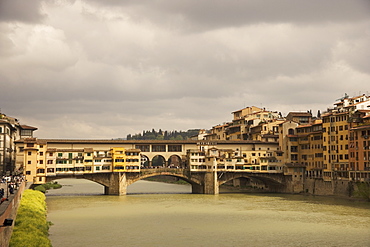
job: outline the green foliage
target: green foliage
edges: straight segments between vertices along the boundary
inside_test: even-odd
[[[369,202],[370,200],[370,182],[357,182],[356,184],[357,186],[356,195],[363,198],[368,200]]]
[[[39,185],[35,187],[34,186],[34,190],[39,191],[43,193],[47,192],[46,191],[46,189],[44,185]]]
[[[49,226],[52,224],[46,220],[46,208],[45,195],[39,191],[31,190],[25,190],[22,196],[15,223],[9,246],[12,247],[48,247],[52,246],[50,241],[48,238],[48,234]]]
[[[150,131],[145,131],[145,129],[142,133],[131,135],[132,134],[127,135],[127,140],[184,140],[188,139],[193,136],[198,135],[199,131],[199,129],[195,129],[184,131],[162,131],[160,128],[159,131],[153,129]]]
[[[51,182],[53,183],[47,183],[50,184],[50,188],[54,189],[58,189],[62,187],[62,185],[61,185],[56,182]]]
[[[62,185],[61,185],[56,182],[50,182],[40,185],[36,186],[34,189],[35,190],[37,190],[43,193],[45,193],[47,189],[48,190],[53,189],[58,189],[62,187]]]

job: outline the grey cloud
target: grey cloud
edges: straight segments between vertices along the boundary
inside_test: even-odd
[[[34,0],[30,1],[18,0],[0,0],[0,21],[8,21],[6,22],[16,21],[29,23],[33,23],[40,22],[45,16],[41,9],[42,4],[43,0]]]
[[[116,1],[118,0],[104,1],[94,0],[95,4],[103,5],[110,4],[116,7],[122,7],[122,11],[128,12],[135,11],[136,15],[131,16],[141,19],[150,19],[157,22],[166,23],[171,27],[170,21],[182,20],[192,24],[192,28],[184,24],[184,29],[188,28],[201,30],[233,26],[241,26],[249,24],[262,23],[284,23],[291,22],[305,24],[328,22],[343,22],[361,20],[366,19],[370,13],[370,2],[366,0],[356,0],[352,1],[344,0],[327,0],[323,1],[319,0],[308,1],[304,0],[270,0],[266,1],[254,0],[242,1],[236,0],[226,1],[222,0],[208,1],[203,0],[177,1],[166,0],[150,1],[145,0],[139,1]],[[141,12],[141,16],[136,14]]]
[[[0,107],[4,113],[20,118],[23,123],[39,127],[38,137],[94,138],[123,137],[127,134],[153,128],[172,129],[207,128],[231,120],[231,112],[246,106],[255,105],[283,112],[294,110],[323,110],[346,92],[353,96],[353,91],[366,90],[370,77],[368,69],[369,16],[364,20],[368,5],[363,1],[312,1],[262,1],[196,1],[72,1],[43,1],[43,11],[49,16],[36,25],[29,23],[0,23]]]

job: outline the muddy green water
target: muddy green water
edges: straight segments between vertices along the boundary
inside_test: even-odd
[[[127,196],[103,196],[103,187],[90,181],[67,179],[58,181],[65,186],[59,190],[53,190],[47,193],[48,219],[54,224],[50,229],[50,238],[54,247],[66,247],[137,246],[290,246],[370,246],[370,204],[365,202],[356,202],[332,198],[274,194],[249,194],[227,193],[216,195],[192,195],[190,186],[144,181],[139,181],[129,187]]]

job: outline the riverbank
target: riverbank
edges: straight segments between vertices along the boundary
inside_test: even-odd
[[[48,232],[50,224],[46,219],[47,215],[46,202],[46,197],[42,192],[29,189],[24,191],[17,214],[14,229],[11,237],[9,247],[50,247],[51,243],[48,237]]]
[[[25,188],[26,188],[31,184],[29,184],[25,182],[21,182],[18,188],[14,190],[13,194],[7,192],[10,192],[6,190],[6,196],[7,200],[3,201],[0,205],[0,224],[3,224],[4,220],[7,219],[13,220],[12,224],[10,226],[0,227],[0,246],[8,246],[13,230],[13,223],[17,215],[17,212],[19,204],[21,200],[22,194]],[[6,184],[2,184],[2,186],[6,186],[7,188]]]

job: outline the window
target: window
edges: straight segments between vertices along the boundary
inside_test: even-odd
[[[43,160],[39,160],[39,164],[43,164]]]
[[[298,147],[296,146],[291,146],[291,152],[298,152]]]
[[[62,157],[63,155],[63,153],[58,153],[58,157]]]
[[[32,143],[27,143],[27,145],[25,146],[30,147],[34,147],[34,144]]]
[[[31,161],[28,161],[27,164],[31,164]]]
[[[152,145],[152,151],[155,152],[166,152],[166,145]]]
[[[31,155],[33,153],[29,152],[28,151],[28,155]]]
[[[48,159],[47,164],[53,164],[53,160],[49,160]]]
[[[45,154],[42,152],[40,152],[39,155],[42,156]]]
[[[182,146],[180,145],[168,145],[168,151],[171,152],[181,152],[182,150]]]
[[[37,173],[45,173],[45,169],[37,169]]]
[[[47,173],[54,173],[54,168],[47,168]]]
[[[296,154],[292,154],[291,156],[291,160],[296,160],[294,161],[298,160],[298,155]]]
[[[26,175],[31,175],[31,171],[26,171]]]

